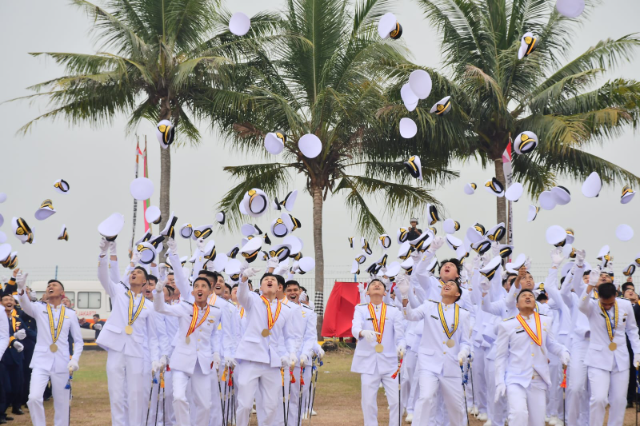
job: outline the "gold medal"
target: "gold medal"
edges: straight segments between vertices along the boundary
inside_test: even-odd
[[[187,345],[190,344],[190,338],[188,335],[185,340],[185,341]]]
[[[53,353],[57,352],[58,348],[57,344],[55,343],[54,343],[50,345],[50,349]]]
[[[453,348],[455,345],[455,343],[453,339],[449,339],[446,343],[446,344],[449,348]]]
[[[131,335],[133,332],[133,327],[131,325],[127,325],[125,328],[125,330],[126,334]]]
[[[375,347],[375,351],[378,353],[382,353],[384,349],[384,346],[381,344],[377,344]]]
[[[263,337],[267,337],[271,334],[270,333],[268,329],[263,329],[261,334],[262,334]]]
[[[608,346],[610,350],[611,351],[615,351],[617,348],[617,344],[615,342],[611,342],[609,346]]]

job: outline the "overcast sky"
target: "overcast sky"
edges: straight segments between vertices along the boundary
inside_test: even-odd
[[[5,223],[0,229],[7,234],[9,243],[19,252],[20,265],[33,273],[31,278],[45,279],[53,276],[56,265],[60,267],[60,280],[94,279],[97,262],[99,235],[96,230],[98,223],[115,211],[126,216],[125,229],[118,240],[120,257],[124,257],[131,238],[132,206],[129,184],[133,178],[135,135],[125,135],[125,117],[119,117],[109,126],[96,129],[86,125],[72,127],[62,120],[40,122],[24,137],[15,134],[19,127],[48,109],[45,102],[23,102],[0,105],[0,190],[9,197],[0,207]],[[31,57],[28,52],[49,51],[93,53],[94,45],[88,33],[93,21],[65,1],[26,1],[3,3],[3,24],[0,28],[3,59],[0,69],[0,101],[29,94],[28,86],[62,75],[63,70],[50,61]],[[575,229],[577,247],[586,249],[591,262],[602,245],[610,244],[618,272],[640,252],[640,227],[637,220],[640,209],[640,196],[624,207],[619,201],[621,186],[605,189],[597,199],[586,199],[581,195],[579,182],[559,181],[573,193],[573,201],[550,212],[542,211],[534,223],[526,223],[527,210],[531,200],[525,195],[515,206],[515,253],[527,252],[539,271],[547,267],[549,247],[544,240],[544,232],[552,224]],[[225,165],[235,165],[252,160],[223,146],[223,141],[202,123],[203,138],[201,145],[183,147],[173,151],[172,209],[179,217],[179,223],[190,222],[195,226],[215,222],[215,206],[226,191],[234,184],[222,170]],[[492,176],[493,168],[483,170],[477,163],[451,165],[461,177],[445,187],[434,188],[436,197],[442,201],[450,215],[461,223],[464,230],[478,220],[488,228],[495,224],[495,198],[481,189],[473,196],[465,196],[462,189],[466,182],[482,183]],[[635,0],[606,0],[570,43],[576,55],[605,38],[616,38],[639,30],[640,1]],[[345,211],[343,198],[335,195],[325,205],[324,241],[327,278],[348,278],[351,261],[357,253],[349,249],[346,236],[354,235],[354,222]],[[413,0],[398,0],[393,9],[403,26],[403,36],[417,63],[432,67],[440,67],[439,37]],[[630,130],[619,138],[590,151],[639,175],[639,137]],[[304,225],[295,233],[305,241],[304,255],[312,256],[311,199],[307,194],[300,194],[294,213]],[[152,123],[143,123],[137,131],[143,141],[146,134],[149,142],[150,176],[157,186],[151,204],[159,203],[159,146],[154,136]],[[233,11],[243,11],[250,16],[260,10],[278,10],[284,7],[284,0],[232,0],[225,3]],[[11,233],[10,219],[21,215],[35,228],[36,244],[23,246]],[[395,216],[381,218],[386,231],[394,237],[398,227],[407,225],[411,212],[395,212]],[[58,213],[43,222],[36,221],[33,214],[45,198],[51,198]],[[612,73],[611,77],[639,78],[640,58],[636,59]],[[615,228],[622,223],[630,224],[639,234],[624,244],[615,237]],[[226,251],[239,241],[239,233],[214,235],[219,251]],[[66,196],[56,193],[51,184],[61,177],[70,183],[71,190]],[[63,223],[68,226],[70,242],[55,240]],[[272,212],[257,222],[265,230],[275,216]],[[180,254],[188,254],[189,244],[180,238]],[[374,210],[380,212],[382,200],[371,200]],[[136,232],[139,237],[144,230],[140,215]],[[439,257],[452,256],[452,252],[445,247]],[[398,247],[394,240],[390,253],[395,257]],[[302,191],[304,182],[298,179],[295,187]],[[9,270],[0,270],[0,275],[9,276]]]

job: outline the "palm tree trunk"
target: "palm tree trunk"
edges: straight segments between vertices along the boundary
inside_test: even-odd
[[[159,230],[163,229],[170,216],[170,195],[171,173],[171,157],[170,148],[165,149],[161,149],[161,171],[160,194],[160,205],[161,217],[162,217]],[[168,98],[164,97],[161,102],[160,120],[171,119],[171,112]],[[164,256],[164,249],[161,255]]]
[[[504,197],[496,197],[497,209],[497,223],[503,223],[507,226],[506,209],[506,203]],[[504,174],[503,166],[503,162],[501,158],[494,160],[495,174],[496,179],[501,182],[504,188],[506,189],[506,182]]]
[[[323,244],[322,238],[323,232],[323,203],[322,188],[318,187],[312,187],[313,207],[313,229],[315,257],[315,295],[314,299],[315,309],[318,318],[317,325],[317,334],[319,341],[322,338],[321,334],[323,322],[324,274],[324,267]]]

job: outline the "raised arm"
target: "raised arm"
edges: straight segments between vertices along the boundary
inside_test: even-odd
[[[74,317],[70,324],[70,333],[73,339],[73,354],[71,359],[76,361],[77,364],[83,351],[84,344],[79,323],[74,313]]]
[[[182,315],[183,308],[179,305],[169,305],[164,302],[164,294],[162,289],[163,285],[159,290],[158,287],[161,286],[161,282],[158,282],[154,295],[153,305],[156,313],[166,315],[177,317],[183,316]]]
[[[406,343],[405,338],[404,327],[402,321],[402,314],[400,310],[395,311],[394,320],[394,333],[396,348],[402,348],[404,353],[406,350]]]
[[[174,239],[170,238],[167,241],[167,245],[169,248],[169,257],[170,261],[173,266],[174,277],[176,285],[180,292],[182,299],[189,301],[193,301],[193,297],[191,294],[191,287],[188,280],[181,266],[180,259],[177,252],[177,245]]]
[[[587,286],[586,290],[580,297],[580,301],[578,306],[579,310],[589,317],[595,308],[598,303],[594,300],[591,299],[591,295],[599,279],[600,274],[600,270],[598,267],[594,267],[589,275],[589,286]]]
[[[405,318],[410,321],[418,321],[424,318],[425,317],[425,313],[424,308],[422,308],[423,305],[413,310],[408,302],[404,307],[403,309],[403,313]]]
[[[109,272],[109,260],[107,257],[107,251],[109,247],[109,242],[103,237],[100,243],[100,250],[101,250],[98,261],[98,277],[101,284],[105,290],[108,295],[113,299],[115,294],[115,283],[112,282]]]

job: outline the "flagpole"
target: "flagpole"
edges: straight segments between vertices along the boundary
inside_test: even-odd
[[[143,166],[144,172],[144,177],[148,178],[148,160],[147,141],[146,134],[145,137],[145,144],[144,157],[143,155],[144,161],[144,168]],[[144,211],[145,219],[144,217],[145,228],[145,232],[152,232],[151,224],[148,223],[146,219],[146,212],[148,207],[150,207],[150,199],[146,199],[145,201],[144,199]]]
[[[130,253],[133,253],[133,249],[135,238],[135,232],[137,213],[137,201],[134,197],[133,202],[133,218],[132,222],[133,224],[132,231],[132,235],[130,248]],[[139,161],[139,138],[137,134],[136,136],[137,142],[136,146],[135,159],[136,157],[135,166],[135,178],[138,179]]]
[[[512,142],[511,135],[509,132],[509,143],[504,152],[502,156],[503,164],[503,171],[505,176],[506,190],[511,186],[513,173],[512,166]],[[507,201],[507,244],[513,245],[513,207],[511,201]]]

